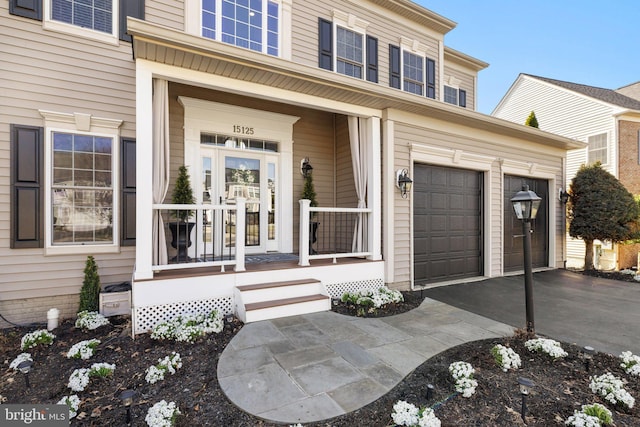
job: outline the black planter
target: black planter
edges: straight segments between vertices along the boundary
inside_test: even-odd
[[[177,255],[170,260],[173,262],[189,262],[192,260],[188,255],[187,250],[191,245],[190,235],[195,224],[194,222],[169,222],[169,229],[171,230],[172,236],[171,246],[177,250]]]

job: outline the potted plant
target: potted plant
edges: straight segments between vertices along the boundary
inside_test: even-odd
[[[171,216],[177,220],[169,223],[169,227],[172,233],[172,239],[171,246],[177,250],[177,255],[171,261],[191,261],[186,251],[191,245],[190,236],[195,223],[189,221],[194,211],[182,209],[172,211]],[[190,205],[195,203],[195,199],[193,193],[187,168],[184,166],[180,166],[178,176],[172,194],[172,204],[185,204]]]
[[[318,205],[316,198],[316,194],[313,181],[312,175],[311,173],[307,173],[304,178],[304,184],[302,193],[300,198],[310,200],[310,207],[317,207]],[[310,226],[309,231],[309,253],[312,254],[318,253],[313,249],[313,245],[317,240],[317,233],[319,222],[315,220],[317,215],[314,211],[311,216]]]

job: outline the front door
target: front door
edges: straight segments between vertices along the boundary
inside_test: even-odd
[[[201,146],[200,152],[201,160],[201,191],[203,203],[235,205],[237,199],[243,197],[246,201],[246,210],[245,245],[247,253],[264,253],[270,251],[278,251],[277,226],[278,205],[277,200],[279,183],[277,181],[278,156],[274,154],[259,153],[242,149],[226,149]],[[203,228],[210,224],[212,231],[219,230],[225,235],[222,239],[215,239],[215,233],[202,245],[209,245],[205,252],[216,254],[233,252],[235,237],[235,214],[225,216],[217,215],[205,219]]]

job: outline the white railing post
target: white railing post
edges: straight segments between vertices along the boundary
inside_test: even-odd
[[[309,222],[310,214],[309,210],[311,201],[307,199],[299,199],[300,207],[300,214],[299,237],[299,266],[309,266],[309,240],[310,224]]]
[[[236,227],[235,252],[236,262],[234,271],[238,272],[245,271],[245,255],[246,213],[246,199],[241,197],[236,199]]]

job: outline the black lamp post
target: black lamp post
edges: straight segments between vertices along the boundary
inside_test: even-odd
[[[523,241],[524,263],[525,292],[526,310],[526,322],[527,332],[535,333],[534,320],[533,293],[532,258],[531,255],[531,220],[535,219],[542,199],[534,192],[529,190],[528,185],[523,185],[522,190],[517,193],[511,200],[514,211],[518,219],[522,220],[523,226]]]
[[[534,382],[529,379],[521,377],[517,379],[519,386],[520,392],[522,397],[521,412],[521,418],[526,425],[526,415],[527,409],[526,402],[526,398],[529,394],[534,386]]]
[[[30,388],[29,373],[33,364],[34,363],[30,360],[24,360],[17,365],[18,370],[22,373],[25,374],[25,382],[26,388]]]
[[[132,390],[128,389],[121,392],[120,396],[119,396],[122,402],[126,409],[126,425],[129,426],[131,425],[131,407],[135,393],[136,392]]]

